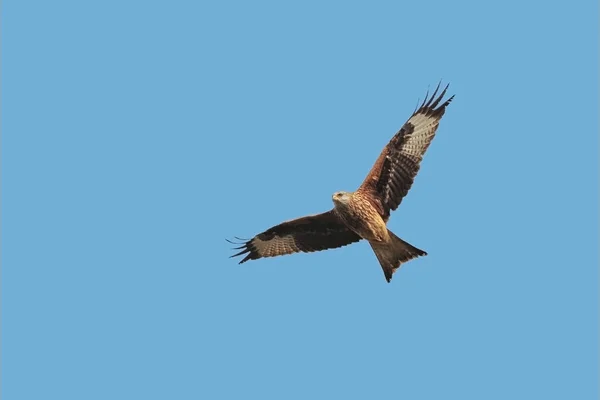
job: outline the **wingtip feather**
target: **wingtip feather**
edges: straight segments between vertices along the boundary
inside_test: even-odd
[[[432,94],[427,103],[425,106],[427,108],[435,107],[435,105],[432,106],[432,103],[436,97],[437,94],[440,87],[441,81],[440,81],[437,86],[435,90]],[[439,99],[438,100],[439,102]]]
[[[428,113],[426,114],[441,116],[438,114],[443,114],[446,106],[448,106],[454,97],[454,94],[440,105],[440,103],[443,99],[446,94],[450,84],[448,83],[444,88],[438,96],[439,89],[440,90],[442,81],[441,79],[433,93],[429,97],[429,87],[425,98],[421,104],[413,113],[413,115],[420,113]]]

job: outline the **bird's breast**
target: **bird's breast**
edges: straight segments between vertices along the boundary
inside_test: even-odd
[[[378,242],[381,241],[387,241],[388,237],[387,228],[385,223],[377,210],[372,205],[368,199],[358,193],[354,193],[350,200],[342,207],[335,207],[338,214],[347,227],[366,240]]]

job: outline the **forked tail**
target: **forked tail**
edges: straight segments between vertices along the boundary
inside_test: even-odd
[[[370,242],[370,244],[382,267],[387,282],[391,281],[393,273],[404,263],[414,258],[427,255],[425,251],[421,250],[402,240],[389,230],[388,231],[390,240],[384,243]]]

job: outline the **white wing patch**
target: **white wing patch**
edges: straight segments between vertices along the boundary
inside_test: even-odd
[[[417,156],[414,161],[421,160],[425,149],[428,147],[435,135],[436,130],[439,123],[439,118],[434,117],[422,114],[416,114],[410,118],[407,122],[413,126],[415,130],[404,137],[404,143],[402,146],[402,153],[406,156]]]
[[[282,237],[276,235],[272,239],[264,241],[256,237],[252,240],[252,244],[256,249],[258,253],[265,257],[271,257],[287,253],[294,252],[299,252],[300,250],[297,246],[294,239],[291,235],[287,235]]]

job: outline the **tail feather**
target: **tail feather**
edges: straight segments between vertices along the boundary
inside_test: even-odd
[[[393,273],[404,263],[414,258],[427,255],[425,251],[419,249],[404,241],[388,230],[390,240],[384,243],[370,242],[370,244],[382,267],[387,282],[391,281]]]

